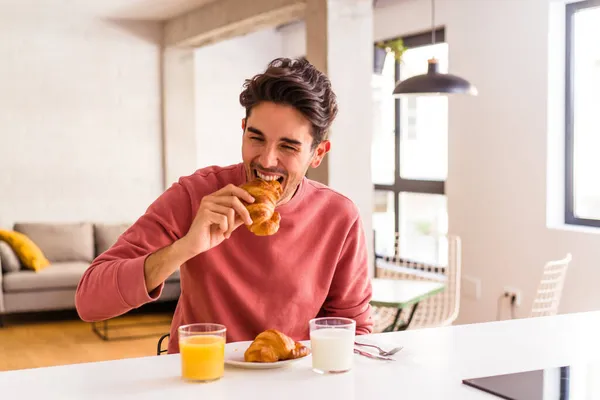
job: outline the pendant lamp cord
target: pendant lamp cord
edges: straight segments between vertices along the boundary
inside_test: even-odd
[[[432,0],[431,3],[431,16],[432,34],[432,45],[435,44],[435,0]]]

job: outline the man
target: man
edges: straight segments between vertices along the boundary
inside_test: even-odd
[[[81,319],[88,321],[108,319],[155,300],[160,296],[165,280],[180,268],[181,293],[172,323],[168,353],[178,352],[177,328],[185,323],[212,322],[226,325],[228,342],[251,340],[263,330],[275,328],[297,340],[308,340],[308,320],[322,316],[339,316],[355,319],[357,334],[371,333],[372,327],[370,302],[371,290],[364,233],[357,207],[346,197],[305,177],[308,167],[317,168],[330,148],[327,133],[337,113],[337,103],[328,78],[306,61],[275,59],[264,72],[246,81],[239,103],[247,110],[243,121],[242,164],[225,167],[209,166],[181,179],[159,197],[110,249],[98,257],[84,274],[76,292],[76,306]],[[284,191],[276,209],[281,214],[280,229],[272,236],[257,236],[241,225],[253,223],[242,201],[251,203],[255,200],[240,185],[258,177],[266,180],[279,179]]]

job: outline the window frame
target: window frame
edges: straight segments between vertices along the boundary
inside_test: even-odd
[[[600,219],[594,219],[580,218],[575,215],[574,168],[574,134],[574,111],[575,107],[574,100],[574,76],[573,69],[575,60],[574,59],[573,45],[574,35],[573,17],[579,11],[600,6],[600,0],[586,0],[582,1],[566,4],[565,35],[565,183],[565,224],[574,225],[596,227],[600,227]]]
[[[401,123],[400,106],[402,99],[395,98],[394,111],[394,146],[395,150],[394,160],[394,184],[374,184],[373,191],[380,191],[393,192],[394,196],[395,224],[395,232],[399,232],[400,224],[399,220],[400,210],[399,197],[401,192],[446,195],[445,185],[445,181],[405,179],[400,176],[400,151]],[[407,49],[431,45],[432,31],[427,31],[421,33],[387,39],[385,40],[394,40],[402,37],[404,45]],[[445,28],[440,28],[435,30],[435,43],[441,43],[445,42]],[[398,82],[400,78],[400,63],[395,59],[395,81]]]

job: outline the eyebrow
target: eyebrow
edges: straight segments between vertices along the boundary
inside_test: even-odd
[[[302,146],[302,142],[299,141],[294,139],[284,137],[279,140],[281,141],[290,144],[298,146]],[[263,132],[258,129],[254,127],[249,126],[247,129],[248,131],[260,136],[264,137],[265,136]]]

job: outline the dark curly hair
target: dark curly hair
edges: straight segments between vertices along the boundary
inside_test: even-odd
[[[246,110],[246,117],[249,117],[253,106],[265,101],[288,105],[293,107],[300,111],[312,124],[313,149],[320,143],[327,138],[331,124],[337,115],[338,109],[336,96],[331,87],[331,83],[327,76],[318,70],[305,59],[278,58],[270,62],[265,72],[246,80],[244,84],[244,89],[240,95],[240,103]]]

